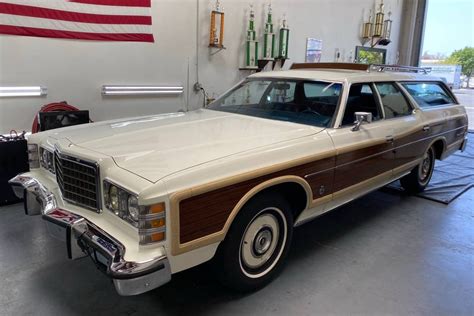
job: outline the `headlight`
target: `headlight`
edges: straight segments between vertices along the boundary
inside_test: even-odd
[[[54,160],[54,154],[46,149],[44,148],[40,148],[40,162],[42,167],[54,174],[55,173]]]
[[[119,214],[120,209],[119,206],[119,191],[118,187],[114,186],[115,185],[110,185],[110,187],[108,191],[109,197],[108,205],[109,209],[113,210],[118,216]]]
[[[29,165],[30,169],[38,169],[40,166],[39,158],[38,145],[36,144],[28,144],[28,153]]]
[[[138,222],[139,218],[140,208],[139,210],[138,200],[136,196],[131,195],[128,199],[128,209],[131,219],[132,219],[137,222]]]
[[[138,198],[133,194],[109,182],[104,181],[104,195],[105,205],[109,210],[113,212],[118,216],[138,228],[138,214],[135,210],[135,208],[138,208]]]
[[[145,245],[163,241],[165,238],[166,233],[165,204],[161,203],[149,206],[140,206],[138,202],[138,197],[124,189],[107,181],[104,181],[104,194],[105,206],[116,215],[139,229],[140,244]]]

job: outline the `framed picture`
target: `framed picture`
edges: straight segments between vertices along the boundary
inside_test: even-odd
[[[387,53],[386,49],[375,48],[360,46],[356,46],[356,61],[357,63],[366,64],[384,64],[386,63],[386,59]]]
[[[305,61],[308,63],[312,63],[319,62],[321,61],[322,51],[322,40],[320,40],[313,38],[307,38],[306,48],[306,52]]]

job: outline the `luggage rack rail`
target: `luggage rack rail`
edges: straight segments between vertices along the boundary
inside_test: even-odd
[[[373,64],[342,63],[294,63],[290,69],[325,69],[348,70],[354,70],[372,72],[402,72],[415,73],[428,74],[432,72],[432,68],[422,67],[417,67],[397,65]]]
[[[395,72],[401,72],[420,73],[427,74],[431,73],[432,69],[433,68],[423,67],[416,67],[408,66],[394,65],[372,64],[371,63],[368,70],[369,72],[373,71],[382,72],[388,71]]]

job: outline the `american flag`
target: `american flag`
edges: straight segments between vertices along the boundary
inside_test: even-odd
[[[0,34],[86,40],[154,42],[152,31],[151,0],[0,0]]]

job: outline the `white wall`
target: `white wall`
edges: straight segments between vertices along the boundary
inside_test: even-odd
[[[237,70],[243,63],[244,32],[247,24],[249,0],[221,0],[226,14],[225,45],[228,49],[211,56],[208,48],[209,14],[213,0],[200,0],[199,56],[196,56],[196,16],[197,0],[152,0],[153,26],[156,44],[96,42],[0,35],[0,86],[45,85],[49,90],[48,96],[41,98],[0,98],[0,133],[7,133],[10,129],[29,130],[34,116],[42,104],[65,100],[82,109],[90,109],[92,118],[96,121],[115,118],[197,108],[202,104],[202,96],[194,92],[192,87],[197,77],[195,61],[199,60],[199,79],[210,95],[218,96],[249,73]],[[374,0],[272,0],[277,30],[283,13],[287,14],[290,27],[290,62],[304,62],[306,37],[315,37],[323,40],[323,61],[333,61],[336,47],[347,55],[360,43],[359,37],[363,10],[367,13]],[[187,91],[182,96],[153,98],[145,97],[102,97],[99,90],[103,84],[138,84],[183,85]],[[394,60],[399,49],[400,25],[403,0],[386,0],[387,7],[393,10],[394,29],[392,36],[393,42],[388,48],[389,62]],[[255,1],[258,31],[261,37],[264,20],[264,7],[267,1]]]

